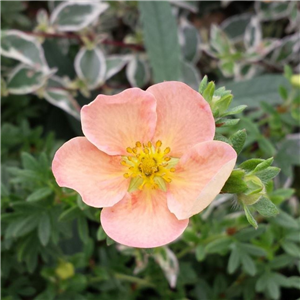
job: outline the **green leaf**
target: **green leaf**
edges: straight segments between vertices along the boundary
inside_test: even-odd
[[[199,262],[204,260],[206,254],[205,253],[205,248],[202,244],[198,244],[200,245],[197,245],[195,252],[196,252],[196,258],[198,262],[199,260]]]
[[[300,258],[300,247],[295,244],[294,242],[289,242],[291,241],[284,240],[281,244],[282,247],[286,253],[294,257],[299,258]]]
[[[264,249],[254,245],[250,244],[242,243],[237,244],[242,251],[243,252],[248,253],[248,254],[261,257],[262,256],[266,256],[267,254],[265,250]]]
[[[247,136],[246,130],[239,130],[230,137],[231,142],[233,147],[237,153],[238,155],[241,152],[245,143]]]
[[[287,266],[292,264],[294,262],[294,258],[286,254],[282,254],[275,257],[274,257],[272,261],[270,261],[269,266],[273,269],[281,269]]]
[[[229,249],[229,247],[232,242],[232,241],[230,238],[226,237],[223,238],[222,238],[215,240],[211,242],[205,246],[205,252],[208,253],[212,254],[213,253],[218,253],[223,252]]]
[[[78,77],[87,83],[88,88],[92,90],[96,88],[102,84],[105,80],[106,68],[106,62],[105,57],[102,51],[98,48],[89,49],[85,47],[82,47],[75,57],[74,66]]]
[[[280,213],[276,218],[272,219],[272,222],[274,222],[279,225],[285,228],[290,228],[299,229],[299,226],[297,222],[292,216],[281,210],[280,209]]]
[[[276,205],[272,203],[272,201],[266,197],[262,197],[259,201],[254,204],[253,205],[253,206],[262,216],[267,217],[272,217],[276,216],[279,212],[279,211]]]
[[[51,230],[51,226],[50,219],[48,214],[44,213],[41,217],[39,222],[38,229],[38,236],[40,240],[42,245],[45,246],[48,244],[50,237]]]
[[[31,171],[36,171],[38,168],[38,163],[36,159],[33,156],[26,152],[22,152],[21,155],[22,165],[24,169],[33,170]]]
[[[51,195],[53,191],[52,190],[50,187],[43,187],[36,190],[31,194],[27,197],[26,201],[31,202],[38,201],[44,199],[50,195]]]
[[[252,215],[249,209],[246,205],[243,204],[243,206],[245,213],[247,219],[250,224],[256,229],[258,226],[257,222],[256,221]]]
[[[104,231],[102,226],[99,226],[98,230],[97,231],[97,240],[100,241],[105,240],[107,235],[106,234]]]
[[[276,151],[274,147],[270,141],[266,138],[264,136],[260,136],[257,140],[259,147],[263,152],[269,156],[273,156],[274,155]]]
[[[236,169],[234,170],[233,170],[230,176],[227,180],[225,184],[222,189],[222,192],[227,193],[241,193],[245,192],[248,188],[248,187],[244,180],[245,171],[240,169]]]
[[[227,268],[229,274],[230,274],[234,273],[240,264],[241,260],[240,254],[238,249],[234,247],[230,255]]]
[[[278,93],[278,86],[283,86],[289,88],[289,84],[286,78],[285,79],[282,75],[269,74],[257,76],[252,79],[238,82],[226,83],[226,88],[234,91],[234,97],[233,104],[236,100],[236,104],[246,104],[250,108],[256,107],[256,108],[260,107],[260,102],[265,101],[272,105],[277,104],[281,104],[282,101],[280,96]]]
[[[169,2],[161,1],[163,2],[149,1],[139,1],[138,3],[143,27],[145,44],[154,75],[155,82],[161,82],[167,80],[181,80],[181,68],[180,64],[181,58],[181,54],[178,39],[176,20],[172,12],[171,6]]]
[[[73,206],[75,207],[72,207],[66,210],[60,215],[59,220],[60,221],[69,221],[73,220],[73,219],[78,217],[81,213],[78,207],[77,206]]]
[[[257,272],[256,267],[253,260],[248,254],[244,253],[242,253],[241,258],[242,265],[245,272],[252,276],[254,276],[256,273]]]
[[[288,280],[291,288],[292,287],[300,290],[300,276],[292,276],[288,278]]]
[[[83,216],[80,216],[77,220],[79,235],[80,238],[83,243],[87,243],[89,240],[89,232],[87,219]]]
[[[76,3],[70,2],[63,2],[56,6],[51,15],[50,19],[50,23],[59,31],[78,31],[88,26],[94,22],[98,17],[102,13],[110,6],[105,3],[87,3],[81,2]]]

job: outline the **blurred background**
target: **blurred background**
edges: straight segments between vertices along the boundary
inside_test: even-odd
[[[300,72],[300,25],[299,2],[295,1],[150,1],[1,1],[1,93],[2,99],[1,142],[1,202],[2,300],[88,300],[135,299],[264,300],[275,299],[293,300],[300,299],[300,265],[299,170]],[[98,94],[115,94],[127,88],[138,87],[145,89],[152,84],[166,80],[183,81],[196,90],[204,74],[211,81],[232,91],[234,105],[247,105],[246,111],[238,116],[240,120],[235,126],[217,128],[216,139],[223,140],[238,129],[246,129],[248,136],[244,149],[239,158],[239,163],[247,159],[274,157],[274,164],[282,170],[273,183],[267,185],[268,198],[280,208],[280,214],[274,218],[261,215],[257,217],[258,229],[251,227],[233,195],[223,193],[201,214],[193,217],[188,228],[180,239],[170,245],[154,249],[136,249],[118,245],[106,236],[99,223],[100,210],[85,205],[78,194],[69,189],[58,187],[51,172],[51,162],[55,152],[66,140],[82,134],[80,120],[80,107],[95,99]]]

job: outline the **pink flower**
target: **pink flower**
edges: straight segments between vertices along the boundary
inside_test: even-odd
[[[183,83],[177,82],[164,82],[152,86],[145,91],[137,88],[131,88],[112,96],[100,95],[92,102],[81,109],[82,127],[85,137],[76,137],[67,142],[57,151],[53,161],[52,169],[58,184],[76,190],[86,204],[95,207],[103,207],[101,214],[101,223],[105,232],[114,240],[127,246],[147,248],[165,245],[180,236],[187,226],[189,218],[205,209],[219,193],[234,167],[237,155],[233,148],[226,143],[213,140],[215,132],[215,124],[210,107],[201,95]]]

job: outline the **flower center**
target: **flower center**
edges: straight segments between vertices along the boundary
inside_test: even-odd
[[[162,143],[159,139],[154,146],[150,141],[146,144],[142,144],[138,141],[133,148],[128,147],[126,150],[129,154],[128,156],[124,156],[121,163],[128,167],[128,172],[124,174],[124,178],[131,178],[131,182],[129,188],[129,192],[139,189],[143,189],[143,187],[154,188],[159,188],[165,191],[166,189],[166,183],[170,183],[172,180],[172,174],[175,170],[174,166],[177,164],[178,159],[168,156],[171,150],[168,146],[163,150],[161,149]]]

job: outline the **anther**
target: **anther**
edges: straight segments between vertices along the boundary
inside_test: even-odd
[[[171,168],[170,171],[171,172],[175,172],[175,168]]]
[[[123,175],[125,178],[129,178],[130,177],[128,173],[126,173]]]
[[[136,154],[137,153],[137,149],[135,148],[133,148],[132,151]]]
[[[144,148],[143,150],[145,154],[149,154],[149,149],[148,148]]]
[[[125,166],[127,166],[129,165],[125,162],[127,161],[121,161],[121,164]]]
[[[166,182],[167,181],[169,183],[173,180],[170,178],[164,178]]]
[[[166,161],[170,161],[172,159],[169,157],[165,157],[164,160]]]
[[[166,154],[170,153],[171,150],[170,147],[168,147],[164,150],[164,154]]]
[[[136,142],[136,147],[140,148],[142,146],[141,142],[137,141],[139,142]]]
[[[148,148],[151,148],[152,146],[152,144],[149,140],[148,145],[147,143]]]
[[[132,148],[128,147],[127,146],[126,151],[129,153],[133,153],[133,152]]]
[[[162,143],[159,139],[156,143],[156,148],[158,148],[162,146]]]

